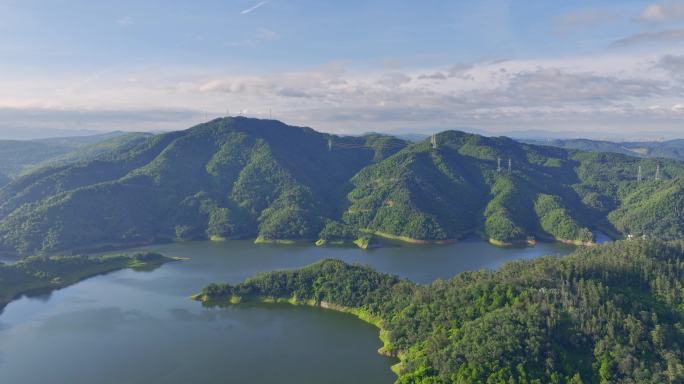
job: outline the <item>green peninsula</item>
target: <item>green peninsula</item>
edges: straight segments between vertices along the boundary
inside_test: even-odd
[[[420,285],[358,265],[348,265],[340,261],[326,260],[298,270],[264,273],[237,285],[211,284],[194,298],[208,305],[227,305],[250,301],[281,301],[325,307],[350,312],[379,326],[384,344],[381,353],[398,356],[401,362],[393,368],[398,375],[397,383],[536,383],[675,383],[684,381],[684,278],[680,272],[684,267],[684,243],[652,240],[629,240],[577,250],[572,256],[512,262],[495,271],[464,272],[447,281],[438,280],[428,285]]]

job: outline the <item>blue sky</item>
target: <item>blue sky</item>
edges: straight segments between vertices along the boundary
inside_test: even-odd
[[[421,132],[468,127],[492,133],[536,129],[604,135],[675,136],[684,129],[684,1],[312,1],[296,0],[242,1],[65,1],[0,0],[0,97],[0,129],[34,127],[142,130],[183,129],[206,118],[229,113],[265,118],[270,108],[274,116],[287,122],[340,133],[358,133],[368,131]]]

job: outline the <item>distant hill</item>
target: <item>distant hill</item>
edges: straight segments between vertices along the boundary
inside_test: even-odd
[[[81,137],[90,136],[96,136],[102,134],[102,131],[85,129],[70,129],[48,128],[29,128],[25,127],[17,128],[2,126],[0,128],[0,140],[31,140],[49,138]]]
[[[451,241],[475,233],[500,244],[524,243],[540,239],[585,243],[593,241],[592,230],[600,229],[614,236],[643,235],[666,238],[684,238],[684,165],[672,160],[645,159],[621,154],[589,152],[520,143],[508,138],[494,138],[454,131],[439,133],[435,149],[428,139],[412,144],[390,136],[375,134],[358,137],[339,137],[275,121],[239,117],[217,119],[185,130],[144,138],[128,146],[119,146],[94,159],[44,167],[25,174],[0,189],[0,249],[22,254],[106,245],[128,245],[162,241],[258,237],[258,241],[320,240],[321,244],[357,240],[358,245],[367,246],[375,235],[412,242]],[[637,182],[637,167],[642,166],[643,181]],[[658,165],[661,181],[653,180]]]
[[[669,158],[684,161],[684,139],[679,139],[663,141],[627,142],[617,142],[583,139],[564,139],[562,140],[522,140],[523,142],[540,145],[548,145],[557,147],[577,149],[586,151],[611,152],[644,157],[654,157]]]
[[[63,163],[77,161],[89,160],[116,147],[131,145],[138,141],[152,135],[143,133],[112,132],[90,136],[61,138],[52,138],[32,140],[0,140],[0,173],[8,177],[14,177],[36,166],[45,165],[54,161]]]

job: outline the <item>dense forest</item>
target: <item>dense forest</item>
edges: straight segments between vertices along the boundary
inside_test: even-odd
[[[130,148],[140,143],[153,135],[146,133],[134,133],[113,132],[109,133],[79,137],[26,140],[0,140],[0,174],[12,179],[36,168],[52,165],[74,163],[74,162],[92,160],[112,150]]]
[[[346,310],[373,321],[382,328],[383,353],[398,355],[401,361],[395,368],[399,376],[396,383],[521,383],[602,383],[680,383],[684,381],[684,311],[684,243],[653,240],[626,240],[594,247],[581,248],[572,255],[560,258],[553,257],[508,263],[499,270],[462,273],[447,281],[438,280],[429,285],[419,285],[357,265],[348,265],[340,261],[326,260],[298,270],[265,273],[236,285],[210,284],[196,297],[211,306],[253,300],[271,301],[279,299]]]
[[[88,277],[124,268],[145,269],[153,268],[173,259],[151,252],[138,252],[130,254],[110,254],[96,257],[83,255],[61,256],[32,256],[23,258],[15,263],[9,264],[0,263],[0,310],[10,301],[23,294],[44,293],[75,283]]]
[[[353,242],[365,248],[379,236],[413,242],[448,242],[474,233],[497,244],[529,243],[539,239],[591,243],[597,228],[615,237],[650,236],[667,239],[684,238],[684,165],[674,160],[641,158],[611,153],[597,153],[526,144],[503,137],[493,138],[453,131],[437,134],[434,147],[429,140],[411,143],[389,136],[374,134],[357,137],[335,136],[270,120],[234,117],[216,119],[186,130],[131,140],[79,161],[53,164],[24,174],[0,188],[0,251],[21,255],[79,249],[86,247],[203,239],[256,238],[259,243],[303,239],[321,244]]]

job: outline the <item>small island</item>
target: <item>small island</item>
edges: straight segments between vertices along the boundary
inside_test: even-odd
[[[73,256],[33,256],[24,258],[12,264],[0,264],[0,309],[4,308],[8,303],[22,295],[43,293],[68,286],[90,277],[121,269],[130,268],[141,270],[147,270],[155,268],[167,262],[178,260],[177,258],[169,258],[157,253],[147,252],[139,252],[127,254],[111,254],[100,256],[77,255]]]

